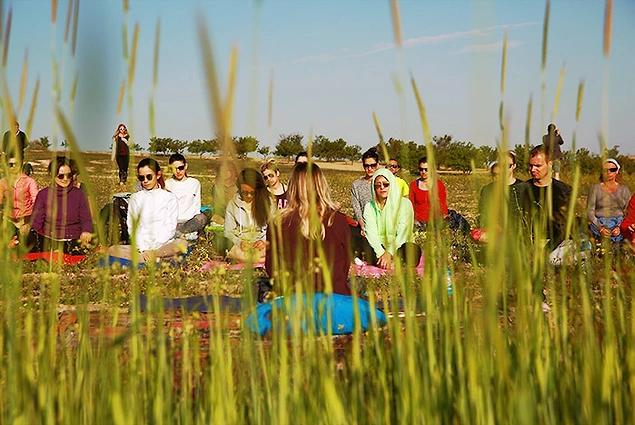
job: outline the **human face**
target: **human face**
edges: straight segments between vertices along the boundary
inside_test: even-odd
[[[546,161],[544,153],[540,153],[530,158],[529,163],[529,170],[532,177],[534,183],[541,183],[545,184],[548,183],[551,162]]]
[[[243,183],[240,188],[240,195],[242,200],[246,203],[250,203],[252,202],[254,198],[255,192],[254,188],[247,184]]]
[[[58,170],[57,174],[55,176],[55,181],[58,186],[66,188],[71,184],[72,180],[72,175],[71,168],[67,165],[62,165]]]
[[[419,163],[419,168],[420,176],[422,181],[427,181],[428,175],[428,163],[426,162],[421,162],[423,163]]]
[[[161,174],[161,172],[155,173],[153,169],[148,166],[145,166],[138,169],[138,178],[142,185],[145,190],[153,190],[159,187],[158,182],[158,178]]]
[[[385,203],[386,199],[387,199],[390,187],[389,188],[390,184],[387,179],[383,176],[377,176],[374,182],[374,191],[377,199],[381,204]]]
[[[604,164],[603,165],[603,170],[604,180],[607,181],[613,181],[615,180],[619,170],[617,166],[613,163],[612,162],[608,162]]]
[[[373,158],[365,158],[363,162],[363,166],[367,178],[371,178],[378,166],[378,162]]]
[[[274,171],[267,169],[266,168],[263,172],[263,177],[268,187],[273,188],[277,186],[279,182],[279,174],[280,174],[279,170]]]
[[[120,126],[118,129],[119,132],[121,133],[125,133],[127,130],[125,126]]]
[[[7,163],[7,165],[11,174],[19,174],[21,171],[21,165],[17,160],[16,158],[10,158]]]
[[[390,160],[389,163],[388,167],[391,172],[395,175],[397,174],[400,168],[398,162],[395,160]]]
[[[188,166],[185,162],[176,160],[169,166],[172,168],[173,176],[175,180],[179,181],[183,180],[186,176],[186,172],[188,168]]]

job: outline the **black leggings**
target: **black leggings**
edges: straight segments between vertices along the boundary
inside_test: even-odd
[[[129,156],[127,155],[118,155],[116,156],[116,160],[119,170],[119,180],[122,184],[127,182],[128,171],[129,165]]]

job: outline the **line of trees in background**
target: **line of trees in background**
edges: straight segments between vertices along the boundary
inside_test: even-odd
[[[470,173],[473,169],[486,168],[498,159],[498,149],[490,146],[475,146],[470,142],[456,141],[451,134],[441,136],[434,136],[432,140],[437,164],[442,169]],[[243,159],[255,151],[264,158],[273,155],[291,160],[300,152],[308,150],[308,146],[303,143],[304,136],[296,132],[291,134],[281,134],[275,147],[261,146],[257,138],[250,136],[232,137],[237,157]],[[570,168],[573,161],[578,163],[583,174],[600,172],[602,158],[616,158],[622,167],[622,172],[631,173],[635,172],[635,159],[619,153],[619,146],[615,146],[600,155],[592,152],[585,148],[580,148],[575,151],[563,151],[563,169]],[[153,154],[163,155],[188,152],[197,155],[217,155],[221,149],[218,139],[185,141],[166,137],[152,137],[147,151]],[[336,161],[359,161],[362,156],[362,148],[358,145],[350,145],[342,138],[332,140],[322,135],[317,135],[312,142],[312,156],[316,159],[329,162]],[[419,158],[426,156],[426,146],[412,141],[405,141],[391,137],[385,144],[389,158],[397,158],[403,169],[416,173]],[[528,165],[530,146],[517,144],[513,148],[517,155],[517,169],[526,170]],[[29,149],[36,150],[49,150],[52,146],[47,136],[30,142]],[[134,151],[143,151],[142,147],[136,143],[131,146]],[[383,157],[383,149],[379,143],[376,147],[381,157]],[[65,140],[60,146],[66,147]]]

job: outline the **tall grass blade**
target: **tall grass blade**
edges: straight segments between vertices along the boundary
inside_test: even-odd
[[[31,105],[27,122],[26,126],[26,130],[27,134],[31,134],[32,127],[36,108],[39,91],[40,83],[40,78],[38,77],[36,81],[32,99]]]
[[[400,49],[402,46],[402,33],[400,16],[398,0],[391,0],[391,12],[393,28],[396,46]]]
[[[10,38],[12,18],[12,8],[10,7],[7,15],[7,19],[5,27],[3,50],[3,61],[2,63],[3,69],[6,69]]]
[[[75,100],[77,92],[77,90],[79,79],[79,73],[76,73],[73,79],[71,86],[69,101],[69,115],[73,117],[73,112]]]
[[[530,146],[531,144],[531,121],[532,113],[533,97],[530,95],[527,105],[526,119],[525,130],[525,146]]]
[[[130,89],[129,92],[129,97],[131,97],[131,90],[133,86],[135,70],[136,66],[137,52],[139,41],[139,25],[140,24],[136,23],[134,28],[132,46],[131,53],[128,66],[128,85]]]
[[[605,57],[609,57],[611,46],[612,24],[613,0],[606,0],[605,7],[604,27],[603,36],[603,53]]]
[[[154,92],[157,86],[158,76],[160,45],[161,24],[161,20],[157,19],[155,30],[154,54],[153,59],[153,73],[152,88]]]
[[[24,101],[26,90],[28,70],[28,49],[27,49],[24,56],[23,67],[21,78],[20,90],[19,94],[18,107],[18,111],[21,111]]]
[[[74,0],[69,0],[67,8],[67,12],[66,19],[64,37],[64,44],[67,45],[71,26],[71,18],[74,4]]]
[[[119,94],[117,106],[117,114],[119,115],[121,111],[125,93],[125,91],[126,83],[124,79],[121,84]]]
[[[508,36],[508,30],[506,27],[504,35],[503,47],[501,67],[501,84],[500,88],[501,94],[501,98],[499,108],[499,124],[501,131],[504,131],[504,100],[506,77],[507,56]]]
[[[548,36],[549,19],[550,9],[550,0],[547,0],[545,10],[543,25],[542,53],[541,58],[541,127],[545,127],[545,121],[546,83],[546,66],[547,58]]]
[[[57,16],[58,2],[58,0],[52,0],[51,5],[51,21],[53,25],[55,25]]]
[[[230,55],[228,78],[228,84],[227,93],[224,106],[224,114],[228,128],[231,128],[231,117],[233,109],[235,90],[237,70],[237,64],[238,54],[237,47],[233,45]]]
[[[75,0],[75,4],[73,20],[73,30],[71,47],[72,57],[75,57],[76,52],[77,38],[78,19],[79,15],[79,6],[80,0]]]
[[[379,122],[378,118],[375,111],[373,111],[373,119],[378,136],[380,148],[381,150],[381,154],[384,159],[384,162],[387,164],[390,158],[383,136]]]
[[[560,74],[556,91],[556,95],[554,101],[554,105],[552,113],[552,122],[555,122],[557,117],[559,106],[560,99],[562,88],[565,72],[566,64],[563,63]]]
[[[584,90],[584,80],[581,80],[579,84],[577,96],[576,110],[575,119],[577,123],[579,120],[582,106]]]

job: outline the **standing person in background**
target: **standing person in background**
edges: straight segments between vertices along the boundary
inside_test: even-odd
[[[0,179],[0,203],[4,212],[4,218],[13,224],[13,235],[17,237],[18,233],[26,235],[30,228],[31,218],[35,201],[39,191],[38,186],[35,180],[21,171],[22,165],[17,157],[10,157],[7,161],[7,166],[9,171],[8,175]]]
[[[274,198],[277,209],[282,209],[286,207],[288,203],[287,196],[287,187],[280,179],[280,172],[275,160],[271,159],[266,161],[260,168],[269,191]]]
[[[410,186],[410,192],[409,196],[414,208],[414,215],[416,226],[425,230],[429,221],[437,221],[447,218],[449,214],[447,203],[445,186],[441,181],[437,179],[437,199],[430,199],[430,188],[428,185],[428,168],[427,157],[421,157],[418,162],[420,178],[413,181]]]
[[[542,141],[543,144],[547,149],[550,154],[550,158],[553,164],[553,176],[555,180],[560,180],[561,163],[562,153],[560,146],[564,144],[564,141],[561,136],[560,131],[552,122],[547,128],[547,134],[543,136]]]
[[[24,152],[28,143],[28,139],[25,133],[21,131],[18,122],[14,121],[12,129],[5,132],[3,138],[3,151],[6,155],[5,158],[16,158],[21,164],[24,160]]]
[[[587,199],[587,217],[590,229],[597,239],[609,238],[614,242],[620,242],[623,238],[621,232],[620,225],[624,219],[625,211],[631,196],[629,188],[622,183],[622,177],[620,171],[620,165],[617,160],[610,158],[604,161],[600,178],[600,183],[591,186]]]
[[[350,264],[350,228],[344,215],[338,211],[338,207],[332,200],[328,183],[320,168],[315,164],[299,163],[292,169],[288,193],[289,203],[287,208],[282,212],[279,220],[274,219],[267,229],[267,242],[265,267],[270,277],[292,285],[289,289],[293,290],[295,282],[307,279],[315,292],[327,292],[327,282],[331,283],[333,293],[351,295],[348,279]],[[287,272],[291,278],[282,280]],[[311,205],[313,195],[315,204]],[[322,262],[320,252],[324,254]]]
[[[188,165],[184,156],[178,152],[170,156],[169,163],[173,176],[165,181],[166,189],[171,192],[176,196],[178,203],[178,215],[176,231],[176,236],[191,240],[195,240],[199,233],[206,225],[208,221],[206,215],[201,212],[201,186],[198,180],[187,175]]]
[[[112,160],[116,160],[118,167],[119,185],[125,185],[127,182],[128,170],[130,157],[129,140],[130,136],[126,127],[124,124],[120,124],[113,136],[112,153]]]
[[[391,171],[395,178],[400,192],[402,197],[409,197],[409,186],[404,179],[398,176],[398,174],[401,168],[397,159],[395,158],[390,158],[388,166],[388,169]]]

